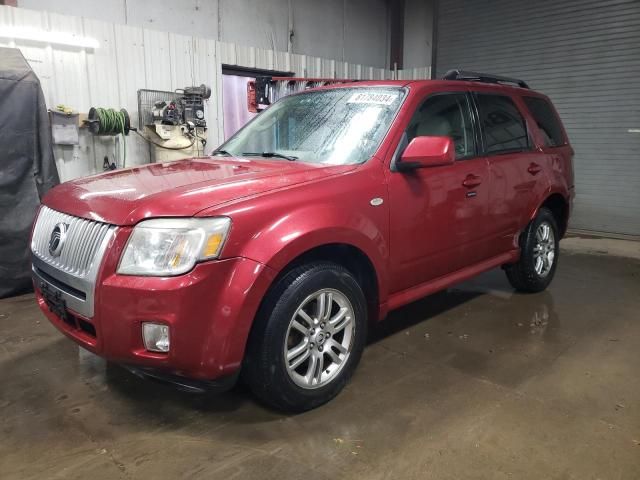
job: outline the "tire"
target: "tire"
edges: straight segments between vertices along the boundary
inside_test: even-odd
[[[365,343],[367,331],[367,320],[366,301],[362,289],[351,273],[340,265],[329,262],[313,262],[296,267],[280,278],[266,296],[256,318],[250,337],[243,372],[246,381],[256,397],[264,403],[279,410],[296,413],[320,406],[333,398],[344,388],[359,362]]]
[[[557,222],[551,211],[543,207],[520,235],[519,242],[521,250],[521,255],[518,262],[505,267],[507,277],[511,285],[517,290],[522,292],[533,293],[545,290],[552,280],[558,263],[559,253],[559,236]]]

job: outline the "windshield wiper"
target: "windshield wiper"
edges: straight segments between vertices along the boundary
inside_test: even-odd
[[[275,152],[243,152],[242,155],[245,156],[259,156],[267,158],[280,158],[285,159],[290,161],[294,161],[299,158],[295,156],[291,156]]]
[[[212,155],[218,155],[231,156],[233,155],[229,152],[225,150],[216,150],[212,152]]]

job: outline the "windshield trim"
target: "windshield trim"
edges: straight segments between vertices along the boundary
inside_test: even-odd
[[[371,158],[375,157],[386,140],[401,111],[408,96],[409,90],[408,86],[382,85],[372,85],[343,84],[330,87],[319,87],[298,92],[282,97],[265,109],[261,111],[239,129],[230,137],[217,147],[211,154],[212,155],[217,151],[226,151],[225,146],[260,117],[260,115],[267,111],[274,105],[286,98],[313,93],[332,90],[345,89],[394,89],[401,92],[401,96],[400,101],[393,116],[390,121],[386,130],[370,156],[361,162],[357,162],[349,164],[354,166],[366,164]],[[301,160],[301,163],[313,165],[316,163]],[[235,155],[231,154],[231,157],[242,158],[242,155]],[[319,165],[327,167],[333,165],[317,163]]]

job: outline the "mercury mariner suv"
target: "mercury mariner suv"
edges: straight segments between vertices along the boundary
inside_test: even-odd
[[[547,97],[528,88],[522,80],[452,70],[443,80],[354,82],[309,90],[282,98],[260,114],[209,156],[114,171],[61,184],[45,196],[34,225],[31,246],[36,299],[45,315],[62,332],[85,349],[141,374],[174,382],[185,388],[229,388],[240,375],[259,399],[282,410],[301,411],[326,403],[344,388],[360,360],[369,326],[385,317],[387,312],[494,267],[502,267],[515,290],[538,293],[550,284],[558,264],[558,241],[565,233],[574,194],[572,150],[557,113]]]

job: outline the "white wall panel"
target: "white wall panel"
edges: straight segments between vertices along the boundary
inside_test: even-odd
[[[21,45],[23,54],[30,59],[30,64],[39,78],[42,86],[46,101],[50,102],[54,100],[52,93],[56,90],[53,84],[53,72],[52,51],[51,47],[43,47],[38,45],[25,43]],[[13,25],[22,27],[49,30],[49,19],[47,13],[5,7],[0,9],[3,13],[0,18],[9,25]],[[6,46],[16,47],[17,45],[12,42],[7,42]]]
[[[257,48],[255,53],[256,55],[256,65],[260,65],[259,69],[260,68],[271,70],[275,70],[275,53],[273,50],[269,50]]]
[[[128,110],[136,112],[135,118],[137,119],[137,90],[141,88],[147,88],[145,62],[144,35],[142,28],[119,25],[114,25],[116,68],[118,78],[119,106],[124,107]],[[90,80],[102,85],[99,79]],[[99,100],[95,100],[95,105],[100,105]],[[136,125],[138,120],[134,120]]]
[[[227,45],[222,42],[213,42],[214,46],[215,58],[213,63],[216,68],[215,76],[216,80],[215,86],[212,84],[212,100],[209,101],[209,105],[213,102],[216,107],[217,113],[217,125],[214,126],[215,130],[209,124],[208,137],[209,139],[208,143],[216,146],[222,143],[224,136],[223,109],[223,104],[222,100],[223,96],[222,92],[223,88],[222,73],[222,59],[224,55],[223,50],[227,50]],[[215,131],[217,131],[217,137],[214,142],[210,135]]]
[[[171,91],[172,90],[171,75],[171,57],[170,50],[169,33],[145,29],[143,30],[144,46],[144,61],[146,81],[146,88]]]
[[[220,63],[226,64],[233,65],[237,64],[236,51],[236,45],[225,42],[217,42],[217,57]]]
[[[85,50],[74,50],[63,48],[52,48],[53,67],[52,72],[52,80],[55,86],[56,96],[56,104],[60,103],[72,105],[80,111],[88,111],[90,106],[89,95],[89,86],[87,80],[87,56]],[[73,17],[56,14],[49,14],[49,26],[52,31],[69,32],[79,36],[84,35],[81,17]]]
[[[237,48],[236,61],[238,65],[245,65],[252,68],[259,68],[256,62],[256,49],[257,48],[243,45],[238,45]]]
[[[362,76],[362,65],[358,64],[349,64],[348,67],[348,71],[347,78],[358,79],[364,78]]]
[[[430,79],[431,71],[431,67],[421,67],[417,68],[412,68],[400,70],[398,72],[398,80],[419,80]]]
[[[170,57],[169,55],[171,78],[171,90],[182,88],[186,86],[195,85],[195,54],[193,49],[194,37],[190,37],[182,35],[172,35],[169,35],[169,41]]]
[[[132,26],[114,25],[114,32],[116,40],[115,51],[120,103],[115,106],[105,104],[98,99],[93,101],[93,106],[103,106],[115,108],[125,108],[130,114],[132,125],[138,126],[137,90],[145,88],[162,88],[153,86],[158,82],[163,86],[170,87],[170,69],[163,71],[158,66],[157,82],[150,82],[148,78],[154,74],[151,65],[156,55],[148,56],[149,52],[146,46],[145,38],[154,38],[156,33],[160,33],[158,43],[149,43],[150,51],[154,50],[153,45],[161,45],[164,51],[168,51],[168,34],[153,32],[149,35],[141,28]],[[143,164],[149,162],[149,148],[146,142],[131,132],[127,139],[127,166]],[[115,143],[113,139],[95,137],[96,148],[95,153],[98,172],[101,167],[104,155],[108,155],[113,162],[113,151],[120,153],[119,149],[115,150]],[[117,161],[117,165],[122,165],[122,161]]]
[[[11,24],[19,26],[48,29],[49,27],[49,15],[45,12],[25,9],[9,8],[4,8],[3,11],[6,12],[1,18],[5,18],[10,20]]]
[[[291,59],[292,55],[288,52],[284,52],[276,51],[274,54],[274,70],[286,72],[292,71],[292,64]]]
[[[115,107],[122,104],[120,97],[119,83],[115,45],[116,41],[114,28],[113,24],[90,19],[84,19],[83,28],[85,36],[91,36],[100,42],[101,47],[95,50],[92,55],[87,55],[87,74],[90,105],[100,102],[103,106]]]
[[[322,72],[321,59],[318,57],[309,56],[305,56],[305,60],[304,64],[305,68],[304,72],[301,75],[299,72],[298,76],[315,77],[322,77]]]
[[[142,88],[168,90],[204,83],[212,88],[212,97],[207,103],[208,141],[207,153],[223,140],[222,105],[222,64],[290,72],[297,76],[336,78],[373,79],[391,78],[391,71],[344,61],[284,52],[147,29],[86,18],[74,17],[10,7],[0,6],[0,26],[20,26],[67,32],[94,38],[99,42],[99,49],[86,49],[0,39],[1,46],[19,47],[40,79],[49,109],[63,103],[82,113],[87,113],[91,106],[126,108],[130,114],[133,126],[138,126],[137,90]],[[61,178],[65,180],[102,171],[103,156],[122,165],[119,142],[113,138],[94,137],[83,131],[78,146],[56,146],[55,151]],[[149,162],[149,149],[147,144],[132,132],[127,138],[127,166]]]
[[[347,78],[348,72],[348,62],[340,61],[336,61],[335,64],[334,68],[335,74],[335,78]]]
[[[290,54],[291,63],[290,61],[290,67],[288,71],[294,72],[298,76],[305,76],[307,58],[305,55],[295,54]]]
[[[222,118],[222,102],[217,100],[222,99],[221,88],[221,65],[216,57],[216,41],[199,38],[193,40],[193,50],[194,56],[193,60],[194,74],[194,78],[210,87],[212,92],[211,98],[206,101],[206,110],[208,130],[208,144],[209,148],[205,151],[209,151],[220,143],[224,137]]]
[[[7,9],[0,9],[0,25],[12,25],[13,23],[13,9],[5,8]],[[8,43],[8,39],[0,38],[0,44],[5,45],[5,42]]]

